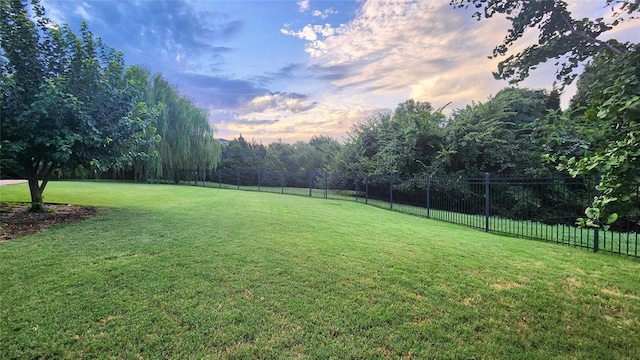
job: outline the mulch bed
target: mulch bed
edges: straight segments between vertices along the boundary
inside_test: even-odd
[[[91,217],[97,214],[97,209],[93,207],[86,207],[70,205],[50,204],[45,204],[49,211],[44,213],[34,213],[28,212],[29,204],[12,204],[2,203],[0,206],[0,241],[4,241],[33,234],[42,231],[47,228],[59,224],[77,221]]]

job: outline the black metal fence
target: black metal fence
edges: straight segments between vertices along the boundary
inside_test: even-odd
[[[595,228],[579,228],[575,226],[577,219],[584,216],[584,209],[589,206],[595,194],[595,184],[593,178],[514,178],[494,177],[487,174],[479,178],[471,178],[451,176],[435,177],[424,174],[410,178],[401,178],[394,175],[307,173],[290,174],[262,171],[251,172],[221,169],[205,171],[185,171],[182,178],[187,179],[184,183],[210,187],[256,191],[355,201],[392,210],[463,225],[489,232],[556,243],[639,258],[639,217],[620,219],[614,226],[607,230]]]

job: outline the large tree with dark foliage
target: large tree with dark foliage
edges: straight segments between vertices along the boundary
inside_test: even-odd
[[[575,107],[572,120],[583,123],[583,130],[592,144],[587,155],[582,157],[570,156],[550,156],[554,160],[559,160],[559,167],[567,170],[573,175],[597,175],[601,177],[598,185],[599,195],[595,197],[592,204],[586,211],[586,218],[582,219],[583,224],[589,226],[609,225],[620,217],[640,214],[640,121],[640,46],[636,45],[634,49],[619,56],[611,56],[603,55],[595,59],[588,69],[581,87],[589,86],[585,104],[580,105],[578,100],[573,103]]]
[[[601,179],[598,185],[600,193],[586,211],[587,216],[581,223],[590,226],[600,226],[612,223],[619,217],[638,214],[638,185],[640,181],[640,165],[638,113],[640,109],[640,64],[638,60],[638,44],[622,43],[614,39],[603,40],[600,36],[624,22],[637,20],[640,9],[640,0],[605,0],[602,5],[611,8],[609,20],[603,18],[591,19],[587,18],[577,19],[572,16],[564,0],[451,0],[453,7],[473,7],[477,9],[474,15],[478,20],[504,14],[512,24],[502,43],[493,48],[492,58],[507,55],[515,43],[522,38],[527,29],[538,28],[538,42],[515,54],[511,54],[499,63],[495,77],[517,83],[525,79],[540,64],[552,59],[557,67],[557,79],[562,86],[571,83],[576,77],[581,65],[590,60],[595,68],[603,69],[590,81],[594,87],[578,95],[591,100],[584,108],[587,129],[598,127],[606,129],[598,135],[592,131],[594,142],[583,157],[549,156],[553,160],[559,160],[559,168],[567,170],[573,175],[599,174]]]
[[[134,156],[138,140],[155,136],[148,128],[153,123],[155,114],[140,101],[148,79],[140,77],[136,68],[126,68],[122,54],[106,46],[90,32],[86,23],[82,24],[79,36],[73,33],[68,26],[53,25],[45,15],[45,9],[35,0],[29,3],[19,0],[0,0],[0,35],[1,147],[3,163],[17,170],[21,176],[28,179],[32,202],[31,211],[44,211],[42,193],[55,170],[83,166],[97,171],[105,169],[114,163],[128,161]]]
[[[542,165],[543,146],[549,131],[545,126],[544,119],[549,111],[557,111],[557,94],[548,94],[544,91],[516,88],[504,88],[486,102],[476,103],[454,111],[446,127],[445,145],[438,157],[435,168],[442,174],[457,174],[467,176],[480,176],[486,172],[501,176],[533,177],[550,175],[548,166]]]
[[[393,113],[381,113],[352,128],[349,134],[349,138],[340,151],[336,153],[330,166],[331,171],[337,173],[346,173],[386,175],[391,173],[405,177],[411,177],[425,172],[432,164],[443,147],[445,119],[442,109],[435,109],[430,103],[407,100],[397,106]]]

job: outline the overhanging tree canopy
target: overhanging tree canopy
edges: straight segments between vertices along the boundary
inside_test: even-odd
[[[498,79],[504,79],[513,84],[520,82],[529,76],[529,72],[542,63],[553,59],[558,68],[557,79],[562,85],[570,84],[578,74],[580,64],[598,54],[605,52],[620,55],[628,48],[614,39],[605,40],[599,39],[600,35],[611,30],[623,22],[634,18],[640,7],[640,0],[605,0],[604,5],[611,7],[612,11],[609,21],[603,18],[592,19],[586,18],[578,19],[572,17],[564,0],[452,0],[451,5],[457,8],[465,8],[472,7],[477,9],[473,16],[478,20],[491,18],[497,15],[506,15],[512,24],[502,43],[493,48],[492,58],[506,56],[510,49],[525,33],[528,29],[538,29],[538,43],[530,45],[519,53],[510,55],[499,63],[497,71],[493,74]]]

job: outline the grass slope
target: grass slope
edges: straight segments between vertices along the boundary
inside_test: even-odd
[[[46,201],[103,206],[100,215],[90,220],[50,229],[40,234],[0,244],[0,358],[365,358],[640,358],[640,262],[539,242],[496,236],[461,227],[387,211],[355,203],[271,194],[177,186],[78,182],[52,182],[46,190]],[[26,201],[29,193],[25,184],[0,188],[1,201]]]

